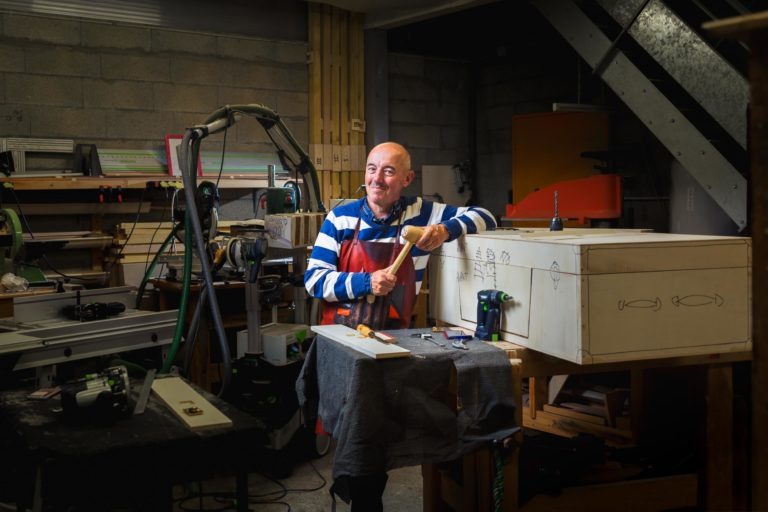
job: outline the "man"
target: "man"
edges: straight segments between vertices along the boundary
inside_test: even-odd
[[[410,156],[401,144],[386,142],[375,146],[368,155],[365,174],[366,196],[358,201],[337,207],[328,214],[315,243],[305,275],[305,287],[312,297],[324,299],[323,324],[341,323],[354,328],[362,322],[375,330],[389,328],[409,328],[413,307],[423,279],[430,252],[466,233],[476,233],[497,227],[494,218],[487,210],[476,207],[456,207],[422,200],[418,197],[402,197],[402,192],[414,179]],[[423,233],[395,275],[389,269],[403,245],[400,241],[401,228],[407,225],[424,227]]]
[[[322,324],[340,323],[354,328],[362,322],[374,330],[409,327],[412,312],[428,260],[430,252],[466,233],[476,233],[497,227],[494,218],[487,210],[475,207],[456,207],[423,200],[417,197],[402,197],[402,192],[414,179],[410,156],[404,147],[394,142],[385,142],[374,147],[368,155],[365,174],[366,198],[337,207],[328,214],[315,243],[305,275],[305,287],[313,297],[325,299]],[[387,473],[338,477],[330,491],[346,501],[352,500],[352,512],[375,512],[383,510],[382,498],[387,478]],[[389,268],[404,245],[400,241],[401,228],[408,225],[424,227],[423,234],[395,274]]]

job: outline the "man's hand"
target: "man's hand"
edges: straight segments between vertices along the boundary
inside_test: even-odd
[[[390,273],[389,268],[385,268],[371,273],[371,294],[378,296],[388,295],[394,288],[397,282],[397,278],[395,274]]]
[[[426,252],[430,252],[436,249],[449,239],[449,234],[445,225],[441,223],[437,224],[424,226],[422,235],[416,243],[416,247]]]

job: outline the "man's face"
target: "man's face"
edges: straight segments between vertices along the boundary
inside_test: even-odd
[[[367,160],[365,178],[366,192],[369,202],[383,210],[388,211],[399,198],[403,189],[409,185],[413,179],[414,173],[409,167],[402,149],[398,146],[393,144],[381,144],[373,149],[370,153]]]

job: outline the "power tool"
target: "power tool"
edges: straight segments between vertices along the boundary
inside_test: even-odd
[[[89,374],[83,378],[62,386],[61,395],[61,405],[65,414],[86,414],[95,418],[106,420],[116,418],[129,412],[128,400],[130,393],[130,382],[126,366],[113,366],[105,369],[99,373]]]
[[[478,303],[477,308],[477,327],[475,333],[475,337],[481,340],[492,341],[499,341],[501,309],[502,304],[513,300],[513,297],[504,292],[497,290],[489,289],[479,291],[477,294]]]
[[[119,302],[90,302],[88,303],[64,306],[61,311],[63,315],[72,320],[85,321],[99,320],[104,319],[110,316],[114,316],[124,312],[126,308],[124,304]]]

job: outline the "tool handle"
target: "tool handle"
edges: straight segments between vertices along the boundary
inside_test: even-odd
[[[390,267],[389,272],[393,274],[396,274],[404,260],[408,256],[410,251],[414,244],[410,241],[407,241],[403,248],[401,250],[396,259]]]
[[[374,336],[374,331],[369,327],[364,324],[357,324],[359,325],[355,328],[362,336],[373,338]]]
[[[408,256],[410,251],[414,244],[410,241],[406,241],[406,243],[403,247],[395,260],[391,266],[390,266],[388,271],[393,274],[396,274],[404,260]],[[375,300],[375,296],[372,294],[368,294],[366,298],[369,304],[372,304]],[[404,229],[404,233],[406,228],[411,228],[414,226],[406,226]],[[415,238],[417,239],[422,235],[419,235]],[[422,228],[415,228],[420,230]]]

